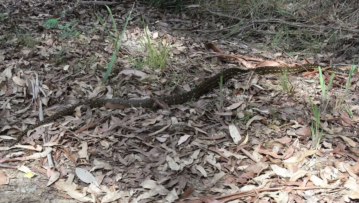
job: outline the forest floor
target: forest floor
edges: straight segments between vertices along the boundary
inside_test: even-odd
[[[317,4],[313,3],[294,9],[292,4],[287,3],[276,7],[284,17],[278,18],[273,12],[265,18],[259,14],[267,14],[258,6],[242,5],[241,9],[257,16],[240,16],[220,9],[225,5],[188,5],[180,12],[139,3],[134,6],[134,1],[123,1],[109,6],[118,30],[116,34],[108,9],[102,5],[68,3],[61,1],[32,0],[15,2],[4,0],[0,6],[0,202],[186,202],[190,203],[251,202],[349,202],[359,199],[359,138],[359,80],[357,64],[359,57],[359,31],[355,19],[359,19],[359,6],[355,1],[333,4],[324,15],[310,16],[305,6],[318,12]],[[317,71],[291,74],[263,75],[253,73],[235,75],[199,98],[179,105],[161,105],[153,108],[110,106],[94,108],[83,105],[69,114],[28,132],[18,145],[9,147],[19,134],[30,126],[62,109],[90,98],[155,98],[192,90],[206,79],[228,68],[250,69],[265,66],[298,66],[309,63],[319,64],[322,68],[333,67],[343,70],[332,76],[332,72],[324,70],[322,74]],[[111,59],[115,59],[107,79],[103,79]],[[124,30],[119,50],[115,51],[118,38]],[[345,16],[340,13],[348,7],[354,11]],[[221,61],[217,46],[225,55],[226,62]],[[354,74],[348,73],[353,66]]]

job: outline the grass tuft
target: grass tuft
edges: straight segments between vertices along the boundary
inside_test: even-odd
[[[47,20],[44,24],[44,27],[49,28],[51,29],[59,27],[58,26],[58,19],[51,19]]]
[[[145,37],[143,38],[142,45],[146,49],[148,54],[145,58],[145,64],[154,69],[161,69],[165,68],[167,62],[170,49],[170,47],[166,41],[161,42],[157,43],[157,49],[152,45],[150,35],[147,27],[146,25],[144,29],[145,31]]]
[[[318,106],[313,104],[312,100],[310,100],[310,104],[312,108],[312,112],[314,116],[314,121],[312,121],[311,125],[312,143],[312,148],[317,149],[319,148],[321,139],[322,139],[323,135],[323,131],[324,130],[320,131],[320,112]]]
[[[292,86],[288,78],[288,76],[286,72],[282,72],[281,76],[279,80],[280,80],[280,84],[285,92],[288,94],[291,93],[292,89]]]
[[[338,101],[337,102],[336,106],[338,107],[342,105],[344,101],[344,100],[347,96],[348,95],[351,82],[351,79],[357,67],[354,65],[352,65],[351,69],[350,69],[347,81],[343,95],[340,96]]]

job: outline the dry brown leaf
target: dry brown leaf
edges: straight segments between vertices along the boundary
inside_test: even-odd
[[[239,101],[241,102],[234,103],[231,105],[227,107],[225,107],[225,110],[229,111],[230,110],[236,109],[241,105],[243,104],[243,101]]]
[[[257,116],[255,116],[248,120],[247,124],[246,122],[246,127],[249,128],[249,127],[253,121],[258,120],[262,120],[266,118],[261,116],[255,115]]]
[[[341,113],[340,118],[343,122],[344,125],[345,123],[345,126],[352,126],[353,124],[353,123],[347,114]]]
[[[28,166],[22,165],[17,168],[18,170],[23,172],[25,173],[25,177],[31,178],[36,174],[29,169],[31,168],[26,167]]]
[[[124,69],[126,70],[121,70],[123,71],[119,72],[119,74],[130,75],[134,75],[139,77],[143,77],[147,75],[146,73],[138,70],[130,69]]]
[[[146,121],[142,123],[142,126],[147,126],[155,124],[156,122],[161,120],[162,118],[163,120],[164,115],[158,115],[157,117],[150,119],[146,119]]]
[[[101,199],[101,203],[113,202],[119,199],[124,197],[124,195],[123,191],[111,191],[107,192],[107,194]]]
[[[106,89],[107,91],[106,86],[102,85],[97,85],[99,86],[95,86],[97,87],[90,93],[88,97],[90,98],[99,97],[97,96],[101,95],[101,93],[106,91]]]
[[[178,141],[178,145],[177,143],[178,146],[187,141],[191,136],[191,135],[186,134],[182,136],[181,136],[179,140]]]
[[[269,149],[270,149],[277,154],[279,153],[277,152],[284,150],[282,149],[286,147],[286,146],[279,142],[272,140],[274,141],[270,140],[272,141],[269,141],[265,143],[264,143],[266,148]]]
[[[63,181],[65,180],[60,180],[56,182],[55,185],[56,188],[65,192],[70,196],[75,199],[82,202],[94,202],[94,199],[90,198],[91,197],[86,197],[86,193],[84,192],[82,193],[77,190],[77,186],[76,185],[72,183],[67,183]]]
[[[95,170],[100,169],[111,170],[112,168],[111,164],[107,162],[98,160],[99,159],[94,159],[93,164],[94,165],[93,168],[92,167],[90,171],[97,171]]]
[[[46,186],[48,187],[49,186],[56,182],[60,177],[61,173],[60,175],[60,172],[56,171],[53,171],[51,174],[51,175],[48,181]]]
[[[288,137],[281,137],[283,138],[275,139],[275,141],[277,141],[283,144],[287,144],[291,142],[292,140],[292,138]]]
[[[79,158],[84,158],[88,161],[89,160],[88,149],[88,145],[86,141],[82,141],[81,144],[81,150],[77,153],[79,154]]]
[[[269,197],[273,198],[275,202],[288,202],[288,198],[289,198],[288,192],[284,191],[279,191],[277,192],[263,192],[259,193],[259,197],[269,196]]]
[[[352,166],[347,163],[344,163],[344,167],[350,176],[357,180],[359,180],[359,178],[355,173],[355,171]]]
[[[352,168],[355,174],[358,174],[359,172],[359,162],[358,162],[353,166],[352,167]]]
[[[201,201],[201,203],[203,202],[206,203],[223,203],[223,202],[216,200],[216,199],[203,196],[198,196],[198,197]],[[195,203],[197,203],[196,201]]]
[[[107,140],[101,140],[100,142],[101,146],[105,149],[109,149],[111,145],[110,144]]]
[[[258,153],[266,154],[271,156],[275,158],[281,159],[283,157],[281,156],[280,156],[275,152],[262,149],[258,149]]]
[[[245,138],[241,140],[240,146],[242,146],[247,144],[249,140],[249,136],[250,135],[246,134]]]
[[[351,190],[352,191],[359,191],[359,185],[358,185],[356,180],[354,178],[350,177],[349,178],[345,183],[344,186],[345,187]]]
[[[252,171],[248,171],[250,172],[243,173],[238,177],[237,181],[242,184],[246,184],[248,181],[249,180],[253,178],[254,178],[255,173]],[[258,181],[257,178],[256,181]]]
[[[241,141],[242,137],[240,134],[240,133],[236,126],[232,124],[231,124],[228,126],[230,135],[234,143],[236,144],[240,143],[238,142]]]
[[[92,183],[93,183],[98,186],[99,185],[96,180],[94,176],[88,171],[82,168],[76,168],[75,173],[76,171],[76,176],[82,181],[89,184]]]
[[[166,129],[172,125],[171,123],[169,124],[166,126],[165,126],[157,131],[154,132],[149,134],[148,136],[153,136],[158,134],[162,132]]]
[[[246,168],[245,171],[249,172],[251,171],[257,174],[259,174],[264,170],[268,168],[270,166],[266,163],[262,162],[257,162],[259,163],[253,164],[251,165]]]
[[[296,182],[298,179],[303,177],[307,174],[311,175],[310,174],[310,172],[303,170],[299,170],[297,171],[293,174],[292,175],[290,178],[291,183],[292,182]]]
[[[324,180],[320,178],[315,175],[311,175],[310,178],[310,179],[313,183],[314,185],[324,188],[328,188],[329,186],[326,180]]]
[[[316,153],[318,151],[316,150],[304,150],[303,148],[303,151],[297,152],[298,153],[294,156],[290,158],[283,161],[285,163],[297,163],[302,161],[308,156],[310,156]]]
[[[223,178],[226,174],[227,173],[225,173],[221,171],[221,172],[215,174],[211,180],[209,184],[209,188],[210,187],[215,184]]]
[[[163,142],[162,143],[167,141],[167,139],[171,137],[169,134],[163,134],[165,135],[157,136],[155,137],[157,141],[158,140],[159,142]]]
[[[166,195],[170,192],[161,185],[157,184],[157,182],[149,179],[144,181],[140,184],[143,188],[148,189],[149,189],[155,193],[152,194],[159,194]]]
[[[350,147],[349,146],[349,150],[357,156],[359,156],[359,149],[358,148]]]
[[[93,184],[90,184],[87,191],[88,192],[95,196],[97,196],[102,195],[103,191],[103,190],[108,191],[110,190],[105,186],[101,187],[103,188],[101,189]]]
[[[183,199],[187,198],[195,191],[193,187],[194,186],[191,186],[187,187],[187,188],[183,193],[179,195],[179,199]]]
[[[204,168],[200,165],[196,165],[195,168],[201,173],[203,177],[208,177],[207,173]]]
[[[11,79],[13,74],[12,73],[13,67],[11,66],[7,68],[0,74],[0,77],[1,81],[7,81],[7,79]]]
[[[191,89],[189,85],[190,84],[186,84],[182,86],[183,89],[188,92],[192,90]]]
[[[222,148],[218,149],[218,150],[223,157],[227,158],[234,157],[238,159],[245,159],[246,157],[240,154],[234,153],[225,149],[226,148]]]
[[[293,174],[292,172],[284,168],[280,167],[277,165],[270,165],[271,169],[272,167],[273,172],[274,172],[278,175],[276,176],[287,178],[287,177],[291,177]]]
[[[176,171],[181,170],[181,166],[178,164],[177,163],[173,158],[168,155],[166,158],[166,160],[170,169]]]
[[[287,159],[293,155],[295,150],[292,145],[291,148],[290,146],[284,154],[283,153],[282,159]]]
[[[13,79],[14,83],[22,87],[25,87],[26,85],[26,81],[17,76],[15,76],[11,79]]]
[[[0,170],[0,186],[1,188],[4,184],[5,185],[9,184],[10,179],[8,177],[5,173],[4,171]]]
[[[356,147],[357,145],[357,143],[353,141],[353,140],[346,136],[338,135],[347,143],[348,143],[350,147]]]
[[[352,191],[349,196],[350,199],[359,199],[359,192],[355,191]]]
[[[303,127],[298,129],[294,132],[298,135],[303,136],[307,136],[311,135],[311,131],[309,127]]]
[[[70,67],[70,65],[65,65],[63,68],[64,71],[67,71]]]

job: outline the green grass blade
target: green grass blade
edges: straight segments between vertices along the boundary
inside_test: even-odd
[[[349,90],[350,85],[352,76],[356,68],[355,64],[354,66],[353,64],[349,72],[349,74],[346,85],[346,91],[344,92],[348,92]]]
[[[222,108],[224,104],[223,86],[223,75],[221,75],[220,80],[220,84],[219,82],[220,88],[220,104]]]
[[[332,83],[335,76],[335,73],[332,73],[328,86],[328,91],[331,89]]]
[[[114,49],[110,63],[109,62],[108,67],[102,81],[102,83],[103,85],[106,81],[112,70],[113,65],[116,58],[117,53],[119,48],[121,45],[123,37],[133,10],[134,6],[134,3],[133,5],[126,20],[125,24],[120,37],[119,37],[115,20],[114,19],[111,10],[107,5],[106,7],[107,9],[110,14],[113,25],[116,35],[116,40],[115,44]]]
[[[323,100],[326,100],[327,92],[326,93],[326,88],[323,75],[322,72],[322,70],[320,66],[318,68],[319,73],[320,85],[321,87]]]

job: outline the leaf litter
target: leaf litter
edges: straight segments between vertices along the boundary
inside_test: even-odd
[[[252,61],[267,65],[285,64],[284,58],[261,52],[235,41],[221,46],[221,50],[236,50],[241,47],[240,53],[246,58],[228,54],[232,62],[225,65],[209,58],[204,46],[193,35],[179,36],[159,26],[152,34],[152,40],[161,39],[171,43],[170,59],[165,70],[157,71],[144,64],[139,71],[134,69],[145,55],[140,43],[144,34],[142,29],[133,25],[127,30],[111,78],[106,85],[101,85],[101,78],[113,50],[111,28],[94,23],[89,7],[82,5],[71,11],[61,20],[65,23],[82,19],[75,27],[81,34],[77,37],[59,38],[60,29],[47,30],[46,35],[42,35],[37,23],[26,21],[20,16],[16,16],[20,27],[33,35],[38,42],[35,47],[17,46],[21,36],[15,36],[1,45],[0,61],[1,81],[1,115],[1,148],[0,167],[11,168],[17,164],[22,166],[17,168],[24,177],[14,176],[14,170],[7,169],[0,176],[2,186],[8,191],[14,191],[8,201],[26,197],[35,200],[34,194],[39,193],[48,200],[71,199],[82,202],[181,202],[227,202],[233,200],[291,202],[329,200],[333,203],[358,199],[357,133],[359,108],[357,108],[358,76],[352,78],[349,99],[346,104],[353,116],[342,110],[334,110],[333,114],[323,115],[321,127],[328,136],[324,136],[320,149],[311,149],[311,111],[308,98],[319,99],[318,75],[300,76],[289,76],[294,91],[288,94],[283,91],[278,76],[242,75],[229,80],[222,89],[216,88],[195,101],[179,105],[156,109],[130,108],[124,109],[116,105],[92,109],[84,107],[76,109],[74,113],[30,132],[23,141],[24,145],[8,148],[6,144],[28,125],[36,123],[40,107],[44,106],[46,116],[86,98],[102,97],[111,98],[138,98],[173,94],[178,89],[191,90],[205,78],[220,72],[221,68],[241,65],[250,68],[260,66]],[[33,1],[35,6],[30,9],[27,4],[8,4],[13,10],[20,9],[24,12],[32,9],[40,13],[49,13],[41,7],[41,1]],[[126,16],[127,1],[111,10],[118,12],[117,23],[123,23],[121,15]],[[346,78],[337,77],[334,99],[340,96]],[[25,16],[44,23],[48,17],[25,12]],[[55,167],[48,169],[48,154],[54,155]],[[8,176],[17,179],[16,184],[9,184]],[[6,35],[10,33],[6,25],[0,25]],[[269,56],[277,61],[262,60],[263,55]],[[98,14],[105,17],[107,11],[99,9]],[[13,188],[22,188],[26,193],[20,193]],[[59,2],[58,7],[65,8],[67,4]],[[45,145],[42,138],[47,133]],[[224,101],[224,105],[220,106],[220,100]]]

